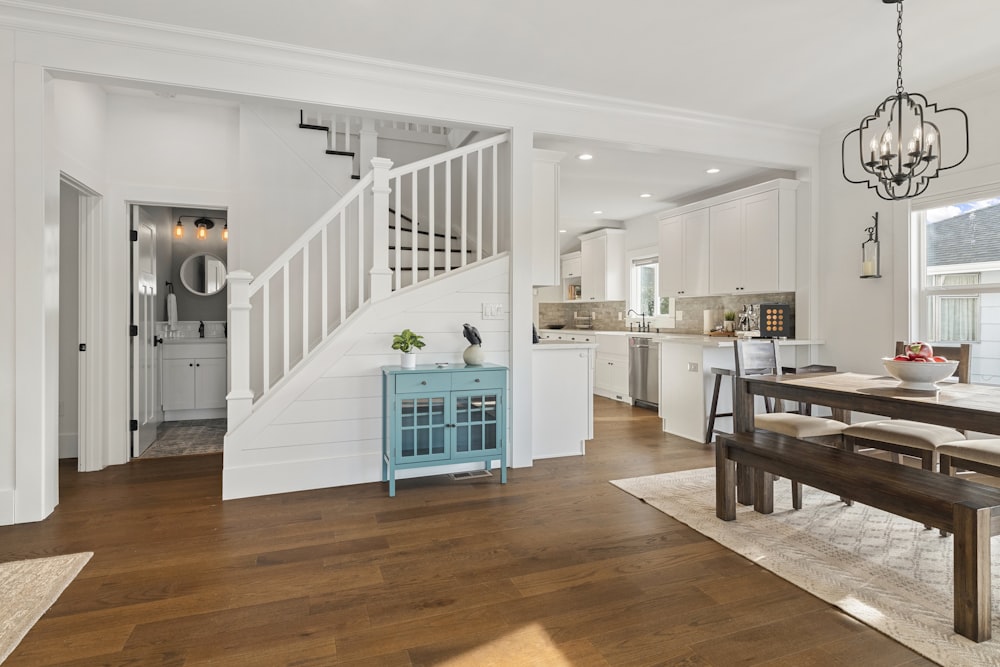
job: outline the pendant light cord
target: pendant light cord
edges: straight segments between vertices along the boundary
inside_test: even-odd
[[[903,49],[902,26],[903,4],[903,0],[898,0],[897,5],[898,9],[897,24],[897,86],[896,93],[899,94],[904,92],[902,73],[902,57]]]

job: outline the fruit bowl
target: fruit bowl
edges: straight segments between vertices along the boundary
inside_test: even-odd
[[[904,389],[925,390],[937,390],[935,383],[950,377],[958,366],[959,361],[930,362],[898,361],[887,357],[882,360],[887,372],[900,381],[899,387]]]

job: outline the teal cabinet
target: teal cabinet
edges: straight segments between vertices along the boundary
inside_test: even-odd
[[[389,496],[395,496],[395,472],[400,469],[421,468],[467,462],[482,462],[488,471],[493,461],[499,462],[502,483],[506,483],[506,402],[507,368],[495,365],[444,367],[418,365],[416,369],[403,369],[398,366],[383,367],[383,442],[382,479],[389,482]]]

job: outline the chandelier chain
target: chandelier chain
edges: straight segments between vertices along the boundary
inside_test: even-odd
[[[897,22],[897,86],[896,90],[897,94],[904,92],[902,73],[902,57],[903,49],[902,26],[903,2],[900,0],[897,4],[898,9]]]

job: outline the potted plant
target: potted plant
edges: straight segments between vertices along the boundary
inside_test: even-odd
[[[735,329],[736,312],[731,310],[726,310],[724,313],[724,330],[728,332],[733,332]]]
[[[393,336],[392,348],[401,351],[401,366],[406,369],[411,369],[415,368],[416,362],[416,350],[424,347],[423,337],[414,333],[409,329],[405,329],[400,333]]]

